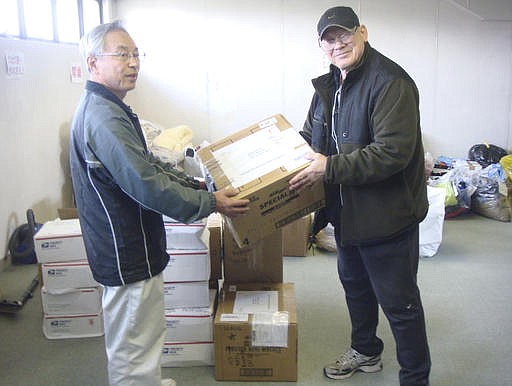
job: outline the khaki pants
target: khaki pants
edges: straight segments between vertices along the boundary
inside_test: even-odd
[[[161,386],[161,369],[160,364],[165,332],[163,281],[162,273],[153,278],[119,287],[104,287],[102,302],[105,333],[105,343],[108,362],[108,373],[110,386]]]

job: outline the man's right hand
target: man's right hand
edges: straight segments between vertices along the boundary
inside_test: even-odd
[[[249,209],[249,199],[235,199],[231,198],[238,194],[237,190],[230,188],[225,189],[221,190],[214,193],[216,200],[216,206],[218,212],[225,215],[229,217],[235,217],[246,214]]]

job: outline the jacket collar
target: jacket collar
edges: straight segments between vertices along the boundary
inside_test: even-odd
[[[89,80],[88,79],[84,88],[88,91],[97,94],[114,103],[120,106],[124,110],[128,113],[133,114],[131,108],[127,105],[120,99],[103,85],[99,83]]]

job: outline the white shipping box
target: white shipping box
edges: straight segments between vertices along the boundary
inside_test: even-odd
[[[165,342],[162,350],[161,365],[163,367],[181,367],[204,366],[214,366],[214,342],[201,342],[179,343],[175,343]]]
[[[210,279],[210,259],[208,250],[182,250],[176,249],[174,250],[168,250],[167,252],[170,258],[168,264],[163,272],[163,278],[164,282],[206,281]]]
[[[43,312],[47,315],[51,316],[60,315],[85,315],[101,313],[101,295],[102,291],[101,287],[85,288],[74,288],[50,290],[43,286],[41,292]]]
[[[56,339],[79,338],[102,336],[104,334],[104,330],[102,314],[93,314],[89,315],[78,315],[56,316],[43,315],[43,332],[47,339]]]
[[[210,297],[210,303],[209,307],[189,307],[165,309],[166,330],[165,341],[174,343],[181,342],[208,342],[213,341],[213,323],[215,308],[217,291],[212,289],[209,291]]]
[[[39,263],[57,262],[66,261],[83,260],[87,259],[86,253],[79,221],[78,219],[74,219],[62,220],[59,219],[46,222],[34,236],[35,252]]]
[[[166,234],[167,249],[182,249],[186,250],[191,249],[199,250],[208,248],[209,233],[206,227],[206,221],[202,221],[200,222],[196,222],[189,224],[174,222],[168,222],[164,223],[164,226]]]
[[[89,264],[85,259],[81,261],[50,263],[45,263],[41,264],[41,269],[43,286],[48,290],[72,288],[86,288],[99,286],[100,284],[94,280]]]
[[[165,308],[199,307],[209,307],[209,281],[197,281],[195,282],[164,282],[164,296]]]

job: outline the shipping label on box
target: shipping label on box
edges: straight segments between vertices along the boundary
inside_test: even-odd
[[[215,346],[215,375],[217,380],[250,381],[297,381],[297,319],[295,301],[294,286],[290,283],[244,284],[230,285],[225,283],[226,290],[219,298],[219,303],[214,324]]]
[[[42,279],[43,285],[47,290],[51,290],[71,288],[83,288],[100,286],[100,284],[94,280],[89,264],[86,260],[81,260],[83,261],[51,263],[44,263],[41,265]]]
[[[87,259],[86,253],[81,231],[80,224],[78,219],[70,219],[66,220],[55,220],[46,222],[34,236],[35,251],[39,263],[83,260]]]
[[[325,200],[323,181],[318,181],[312,187],[299,192],[289,190],[289,180],[300,171],[308,166],[311,161],[304,157],[311,149],[305,141],[282,115],[276,115],[240,131],[224,139],[199,150],[198,155],[211,176],[217,189],[232,187],[240,191],[236,198],[250,199],[250,209],[249,214],[232,219],[226,219],[228,227],[240,248],[252,244],[282,227],[324,206]]]
[[[168,250],[167,252],[170,258],[168,264],[163,272],[163,278],[164,282],[174,282],[197,281],[206,281],[210,279],[210,262],[208,250]]]

